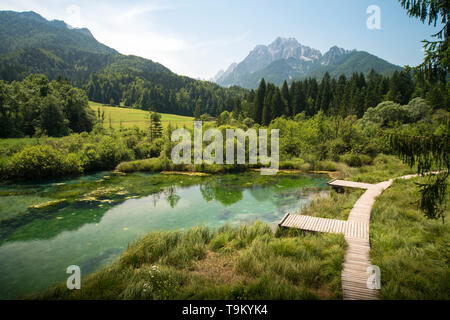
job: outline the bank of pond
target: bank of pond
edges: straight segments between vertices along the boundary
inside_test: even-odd
[[[243,172],[238,174],[206,175],[188,175],[137,173],[124,174],[107,171],[73,178],[45,181],[4,183],[0,185],[0,299],[20,298],[41,292],[67,279],[66,268],[71,265],[80,266],[83,278],[116,261],[132,242],[153,231],[187,230],[196,226],[203,226],[216,230],[224,226],[238,227],[259,221],[274,226],[288,211],[296,211],[309,204],[312,199],[328,194],[328,175],[281,173],[275,176],[263,176],[256,172]]]

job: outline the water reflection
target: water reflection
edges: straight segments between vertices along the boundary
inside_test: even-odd
[[[198,225],[205,225],[216,228],[226,223],[233,225],[261,220],[269,223],[277,221],[288,211],[293,211],[308,203],[313,196],[326,188],[326,179],[316,176],[279,176],[267,178],[256,174],[227,175],[205,178],[138,174],[121,177],[82,179],[56,185],[49,183],[33,186],[34,193],[22,195],[30,189],[19,185],[0,186],[0,203],[7,203],[12,197],[23,196],[27,206],[54,201],[41,207],[17,207],[16,215],[0,221],[0,298],[9,298],[40,290],[66,278],[65,269],[72,264],[81,266],[84,277],[117,258],[130,242],[150,231],[161,230],[186,229]],[[7,210],[7,206],[0,206],[0,210]]]

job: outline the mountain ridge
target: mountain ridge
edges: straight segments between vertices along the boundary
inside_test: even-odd
[[[87,28],[73,28],[63,21],[57,20],[49,21],[34,12],[26,12],[0,11],[0,79],[9,82],[16,80],[20,81],[32,74],[43,74],[52,81],[63,77],[75,86],[85,90],[89,99],[96,102],[114,105],[120,105],[167,113],[192,116],[196,110],[200,114],[208,113],[213,116],[237,97],[245,94],[246,90],[242,88],[223,88],[214,83],[194,79],[176,74],[161,64],[151,60],[131,55],[124,55],[96,40]]]
[[[267,46],[263,45],[258,45],[239,63],[234,67],[232,72],[217,74],[214,78],[215,82],[222,86],[226,87],[236,85],[249,89],[255,89],[258,85],[261,78],[280,86],[285,80],[290,81],[302,79],[306,77],[321,78],[327,72],[333,77],[338,77],[342,74],[349,76],[354,72],[361,72],[367,75],[372,68],[377,72],[385,75],[389,75],[396,71],[403,69],[367,52],[354,50],[347,50],[333,45],[328,51],[323,54],[318,50],[301,44],[294,38],[285,38],[277,37],[272,43]]]

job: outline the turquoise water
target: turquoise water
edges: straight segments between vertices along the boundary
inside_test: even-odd
[[[151,231],[162,230],[183,230],[199,224],[216,228],[224,224],[237,225],[261,220],[268,223],[277,223],[286,212],[297,210],[327,190],[325,177],[317,175],[280,175],[273,177],[263,177],[255,173],[206,177],[192,177],[137,174],[124,176],[114,176],[106,173],[98,174],[65,181],[51,181],[38,184],[4,185],[0,187],[0,299],[16,298],[41,291],[50,286],[67,279],[66,268],[70,265],[80,266],[83,277],[114,261],[127,247],[130,242]],[[29,206],[56,200],[60,203],[33,209]]]

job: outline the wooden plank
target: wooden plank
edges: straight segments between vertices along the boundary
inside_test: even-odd
[[[346,300],[369,300],[378,299],[378,290],[368,289],[366,282],[368,277],[367,268],[371,265],[370,256],[370,220],[371,210],[378,196],[395,181],[392,179],[376,184],[372,184],[340,180],[331,180],[328,185],[336,187],[348,187],[366,189],[366,191],[355,203],[350,213],[347,221],[314,217],[310,216],[296,215],[287,213],[280,222],[279,225],[285,227],[317,232],[338,233],[344,234],[348,246],[342,266],[341,279],[342,283],[343,297]],[[399,178],[408,179],[418,175],[407,175]]]
[[[354,188],[369,189],[375,187],[375,185],[366,183],[355,182],[351,181],[339,180],[336,180],[328,182],[328,185],[338,187],[349,187]]]

